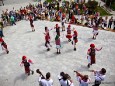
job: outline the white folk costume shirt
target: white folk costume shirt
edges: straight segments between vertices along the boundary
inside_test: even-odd
[[[90,84],[90,79],[86,80],[88,81],[86,82],[81,79],[81,77],[77,76],[77,80],[79,81],[79,86],[88,86],[89,82]]]
[[[100,81],[100,82],[104,80],[105,76],[105,75],[100,74],[100,71],[96,71],[95,74],[95,79],[96,81]]]

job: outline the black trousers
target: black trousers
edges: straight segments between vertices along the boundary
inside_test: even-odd
[[[91,86],[98,86],[102,83],[100,81],[96,81],[95,80],[94,85]]]
[[[48,41],[46,41],[45,44],[46,47],[48,47],[48,45],[46,45],[51,43]]]

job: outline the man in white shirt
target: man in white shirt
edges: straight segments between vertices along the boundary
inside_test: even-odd
[[[101,81],[104,81],[106,74],[105,76],[106,72],[106,70],[107,69],[103,68],[99,71],[91,70],[91,72],[94,72],[95,80],[95,82],[93,86],[99,86],[101,83]]]
[[[42,86],[53,86],[53,80],[50,78],[51,76],[50,72],[46,73],[46,79],[41,72],[40,73],[39,69],[37,69],[36,72],[40,74],[39,78],[38,82],[39,80],[39,85]]]

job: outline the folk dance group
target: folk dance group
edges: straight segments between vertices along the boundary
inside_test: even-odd
[[[69,43],[70,41],[74,47],[74,51],[76,51],[76,44],[78,41],[78,33],[76,29],[74,28],[72,29],[70,24],[68,25],[67,30],[65,29],[65,25],[63,21],[62,24],[62,31],[65,31],[66,30],[67,32],[66,37]],[[100,51],[102,48],[102,47],[99,49],[98,50],[95,46],[95,44],[90,44],[90,48],[88,50],[87,55],[88,63],[87,67],[90,68],[91,65],[96,63],[95,55],[96,51]],[[53,80],[50,78],[51,76],[50,72],[46,73],[46,77],[44,76],[43,75],[39,70],[38,68],[36,71],[39,75],[40,73],[40,77],[39,81],[41,86],[53,86]],[[96,78],[95,77],[95,82],[93,86],[99,86],[104,79],[105,78],[106,70],[107,69],[103,68],[99,71],[90,70],[92,71],[90,72],[94,72],[94,74]],[[59,81],[61,85],[62,86],[74,86],[73,81],[72,83],[71,77],[67,74],[63,72],[60,73]],[[57,52],[57,54],[61,54],[61,50],[60,50],[62,45],[61,44],[60,35],[61,35],[60,33],[61,29],[59,25],[57,23],[54,28],[56,32],[55,41]],[[25,72],[26,74],[31,75],[29,74],[34,74],[34,71],[30,69],[30,64],[33,64],[32,60],[27,60],[27,57],[26,56],[22,56],[22,60],[20,66],[24,66]],[[90,80],[88,76],[89,75],[83,75],[78,72],[79,71],[74,71],[76,74],[78,80],[80,84],[80,86],[88,86],[89,82],[90,82]],[[49,34],[50,30],[49,31],[48,27],[45,27],[45,34],[44,32],[45,38],[45,45],[47,49],[47,51],[51,51],[50,50],[52,46],[50,43],[51,38],[50,36],[50,32]],[[0,41],[2,48],[6,51],[7,55],[9,52],[7,48],[7,44],[4,42],[3,38],[0,38]],[[96,37],[98,34],[98,27],[96,24],[95,27],[93,29],[93,39],[96,39]],[[32,17],[29,18],[30,22],[30,25],[32,28],[33,33],[35,31],[33,23]]]

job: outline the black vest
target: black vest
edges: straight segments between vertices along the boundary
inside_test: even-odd
[[[89,55],[91,56],[95,56],[95,49],[90,48],[90,52]]]

